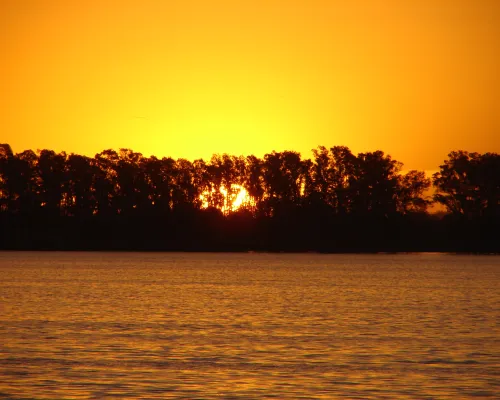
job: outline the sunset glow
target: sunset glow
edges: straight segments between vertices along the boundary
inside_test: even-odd
[[[0,0],[0,399],[180,398],[185,399],[469,398],[499,398],[500,244],[500,0]]]
[[[250,204],[251,200],[246,189],[240,186],[240,190],[236,196],[230,208],[234,211],[246,204]]]
[[[346,145],[356,153],[381,149],[405,163],[406,169],[437,169],[450,150],[465,148],[474,151],[500,151],[500,79],[500,2],[496,0],[348,1],[322,0],[257,1],[199,0],[131,0],[115,1],[5,0],[0,3],[0,88],[1,142],[10,143],[16,153],[26,149],[50,149],[93,156],[104,149],[130,148],[143,154],[187,159],[208,158],[214,153],[262,156],[270,151],[294,150],[309,158],[315,146]]]
[[[223,196],[224,200],[224,204],[219,209],[225,214],[236,211],[242,207],[246,205],[251,205],[252,201],[246,189],[239,185],[232,185],[231,191],[228,195],[228,190],[224,186],[220,187],[219,191]],[[210,197],[216,192],[213,188],[211,192],[207,191],[203,192],[200,196],[200,200],[202,201],[202,208],[208,208],[210,205]]]

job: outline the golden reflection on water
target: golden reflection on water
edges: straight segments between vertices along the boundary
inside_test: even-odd
[[[242,399],[269,398],[287,399],[376,398],[499,398],[500,346],[500,258],[441,255],[349,255],[72,253],[0,253],[0,398],[19,399],[113,399],[117,398]]]

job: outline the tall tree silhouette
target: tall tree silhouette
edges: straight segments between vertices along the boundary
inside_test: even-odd
[[[426,177],[425,172],[421,171],[412,170],[400,177],[400,181],[398,193],[398,211],[403,214],[407,214],[413,212],[426,212],[428,207],[432,202],[426,198],[425,193],[431,186],[431,179]]]
[[[283,152],[273,152],[264,156],[263,169],[263,182],[266,195],[265,200],[265,208],[268,213],[272,213],[276,212],[278,208],[283,209],[295,205],[299,205],[301,201],[302,193],[305,183],[305,166],[299,153],[291,151],[285,151]]]
[[[264,187],[263,170],[263,161],[254,155],[246,156],[245,164],[246,166],[246,175],[245,173],[243,184],[247,191],[251,199],[251,209],[253,213],[258,213],[262,212],[261,208],[265,191]]]
[[[12,210],[12,205],[14,201],[15,194],[13,185],[15,183],[13,179],[14,177],[12,173],[12,160],[14,156],[10,144],[0,144],[0,212],[5,212],[9,210],[9,206]]]
[[[202,181],[202,177],[191,162],[185,159],[178,159],[176,162],[176,167],[173,172],[174,174],[174,187],[172,199],[173,203],[173,208],[178,208],[185,209],[194,208],[198,209],[201,205],[201,198],[200,200],[201,189],[199,185]]]
[[[67,157],[66,164],[67,177],[66,194],[66,200],[65,204],[67,209],[67,214],[80,217],[90,217],[97,209],[97,201],[94,184],[99,171],[91,158],[75,154],[71,154]]]
[[[341,146],[336,146],[328,150],[323,146],[321,146],[314,150],[313,149],[314,161],[312,168],[314,195],[333,208],[336,213],[345,214],[351,211],[354,193],[355,172],[358,165],[358,160],[347,147]]]
[[[145,181],[143,172],[139,163],[142,161],[142,154],[136,153],[129,149],[120,149],[116,162],[111,164],[114,170],[116,179],[115,192],[115,204],[118,212],[127,215],[136,215],[139,207],[143,206],[146,201],[143,197],[147,197],[144,192],[146,189]]]
[[[470,153],[466,151],[454,151],[449,154],[448,159],[440,167],[440,171],[433,175],[433,181],[438,193],[434,195],[434,200],[445,206],[452,214],[464,216],[469,219],[485,216],[498,216],[500,205],[500,155],[492,153],[487,153],[483,155],[476,153]]]
[[[116,205],[117,179],[115,165],[118,161],[118,154],[113,150],[109,149],[95,155],[94,160],[94,164],[97,168],[94,183],[94,187],[97,205],[97,212],[99,216],[107,216],[115,214],[118,212]]]
[[[352,189],[352,203],[353,211],[359,214],[369,214],[387,217],[396,213],[397,209],[397,198],[399,179],[399,174],[402,164],[385,155],[383,151],[374,151],[376,152],[360,153],[354,167],[354,178],[350,186]]]
[[[172,193],[174,186],[173,175],[174,177],[175,161],[171,158],[158,159],[153,156],[149,158],[141,158],[141,165],[144,175],[144,182],[146,186],[144,190],[146,190],[150,209],[147,213],[156,216],[165,216],[170,213],[172,205]]]
[[[129,149],[105,150],[93,157],[42,150],[37,154],[30,150],[15,154],[7,143],[0,146],[0,248],[135,249],[180,250],[313,250],[326,251],[435,250],[500,251],[500,155],[493,153],[480,154],[463,151],[452,152],[433,178],[435,190],[434,200],[445,206],[449,213],[441,220],[427,213],[430,202],[426,195],[431,183],[422,170],[401,174],[402,164],[381,151],[353,154],[346,146],[320,147],[312,151],[313,159],[304,159],[295,151],[271,152],[261,158],[253,156],[214,155],[209,161],[146,157]],[[233,204],[243,187],[248,193],[247,204],[235,211]]]
[[[37,155],[30,149],[14,155],[8,154],[2,158],[2,181],[4,196],[6,199],[6,207],[10,213],[17,213],[25,215],[35,215],[39,210],[40,204],[38,196],[38,183],[39,179],[37,171]]]
[[[38,156],[37,162],[37,166],[39,181],[39,187],[38,192],[40,204],[44,213],[49,216],[53,216],[61,214],[63,197],[64,193],[67,192],[66,165],[66,153],[57,154],[51,150],[41,150]]]

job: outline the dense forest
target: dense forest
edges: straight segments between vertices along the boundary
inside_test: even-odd
[[[252,156],[213,155],[210,161],[147,157],[128,149],[103,151],[92,158],[76,154],[57,153],[50,150],[14,152],[7,143],[0,146],[0,249],[234,251],[318,251],[322,252],[429,251],[500,252],[500,155],[493,153],[480,154],[463,151],[452,152],[431,179],[422,171],[401,172],[403,165],[381,151],[354,154],[346,147],[316,148],[308,160],[295,151],[272,152],[261,158]],[[428,213],[432,203],[441,204],[442,213]]]

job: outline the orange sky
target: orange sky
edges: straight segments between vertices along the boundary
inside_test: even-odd
[[[59,1],[47,0],[1,0],[0,5],[0,115],[2,123],[0,141],[10,143],[15,151],[47,148],[92,155],[104,149],[126,147],[150,155],[208,159],[213,152],[262,156],[266,151],[292,149],[310,158],[310,150],[318,145],[346,145],[356,152],[381,149],[404,163],[406,168],[436,169],[451,149],[500,152],[500,0],[410,0],[406,1],[264,0],[138,0]]]

